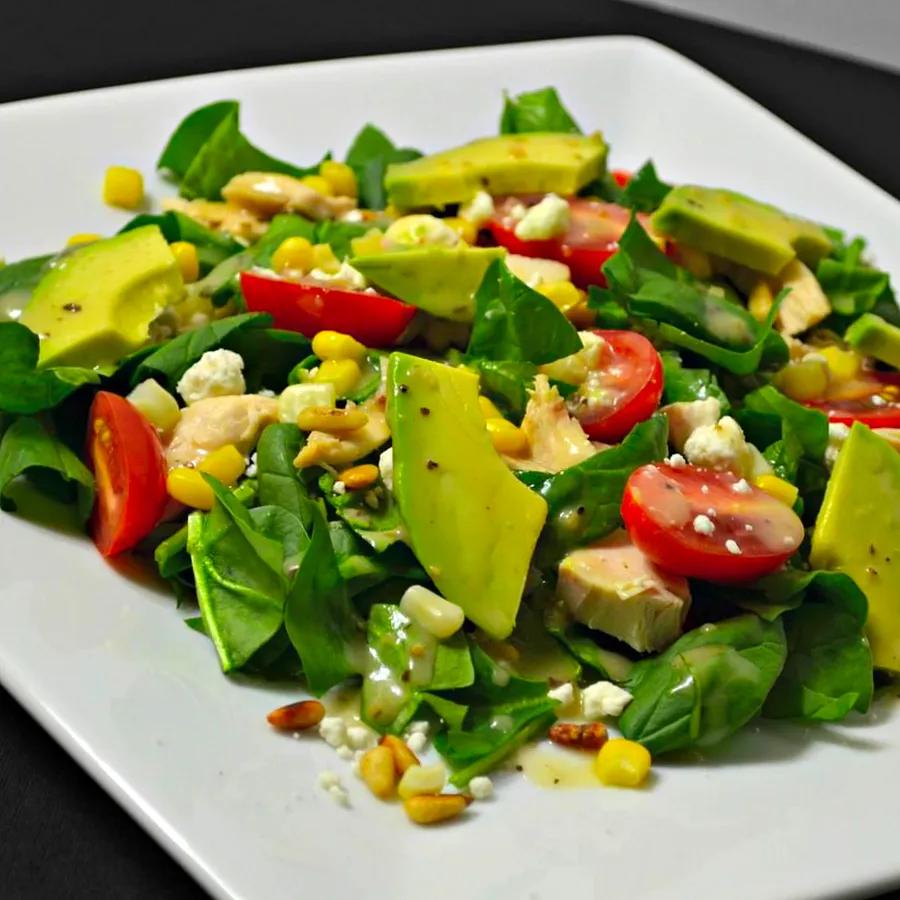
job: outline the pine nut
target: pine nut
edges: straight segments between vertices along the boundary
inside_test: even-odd
[[[439,795],[446,783],[446,770],[443,764],[439,763],[431,766],[414,765],[409,767],[403,775],[398,786],[398,795],[405,800],[415,796],[424,795]]]
[[[396,774],[401,777],[411,766],[419,765],[419,759],[410,747],[401,739],[394,735],[386,735],[381,739],[380,744],[389,748],[393,756]]]
[[[360,775],[362,779],[376,797],[384,800],[390,798],[395,790],[397,779],[393,754],[389,748],[384,746],[377,746],[365,752],[360,761]]]
[[[421,795],[410,798],[404,801],[404,808],[410,820],[417,824],[424,825],[435,824],[458,817],[470,803],[472,799],[461,794],[440,794],[438,795]]]
[[[368,415],[358,408],[309,407],[300,411],[297,420],[297,424],[303,431],[319,431],[327,433],[343,433],[360,429],[368,423]]]
[[[272,726],[281,730],[298,731],[307,729],[319,724],[325,715],[325,708],[318,700],[305,700],[283,706],[271,711],[267,716],[267,720]]]

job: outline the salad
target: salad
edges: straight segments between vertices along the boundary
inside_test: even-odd
[[[221,101],[191,112],[175,129],[158,162],[179,190],[156,212],[141,211],[112,236],[75,235],[64,249],[0,267],[0,506],[26,515],[37,496],[48,496],[87,530],[104,558],[127,553],[154,565],[225,673],[296,683],[299,700],[268,715],[275,729],[322,736],[378,798],[400,798],[411,821],[425,825],[454,818],[494,791],[490,772],[515,765],[523,748],[546,738],[584,759],[597,786],[641,787],[655,759],[714,746],[759,717],[828,723],[868,713],[876,689],[900,672],[900,320],[889,277],[867,257],[865,241],[725,188],[666,183],[649,161],[635,172],[608,169],[608,146],[599,132],[584,133],[551,87],[504,98],[498,134],[430,155],[396,145],[373,124],[362,128],[342,162],[330,153],[310,167],[274,158],[252,144],[240,129],[238,103]],[[140,172],[113,166],[103,183],[106,203],[138,211],[145,204]],[[328,770],[319,782],[340,803],[349,798],[341,774]],[[440,761],[424,761],[430,742]]]

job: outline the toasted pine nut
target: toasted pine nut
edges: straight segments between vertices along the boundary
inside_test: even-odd
[[[362,757],[359,764],[361,777],[373,794],[383,800],[391,797],[395,790],[397,779],[393,754],[387,746],[377,746],[367,751]]]
[[[338,475],[338,479],[344,483],[347,489],[352,490],[356,490],[370,487],[379,479],[379,470],[377,466],[373,464],[363,464],[346,469]]]
[[[320,431],[328,433],[341,433],[358,430],[368,423],[368,417],[366,413],[357,408],[308,407],[300,412],[297,419],[298,426],[305,431]]]
[[[441,794],[437,795],[421,795],[412,797],[404,801],[404,808],[410,820],[417,824],[428,825],[437,823],[455,818],[461,814],[472,801],[470,797],[460,794]]]
[[[606,725],[596,722],[587,724],[558,722],[551,727],[548,735],[551,741],[562,746],[585,750],[598,750],[607,740],[608,735]]]
[[[325,707],[318,700],[305,700],[286,705],[273,710],[267,716],[267,721],[274,727],[282,730],[297,731],[307,729],[319,724],[325,714]]]
[[[397,775],[402,776],[412,765],[419,765],[419,759],[406,743],[400,738],[394,735],[386,735],[380,739],[380,744],[389,748],[393,756],[395,768]]]

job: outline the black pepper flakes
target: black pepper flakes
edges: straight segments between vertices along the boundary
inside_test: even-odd
[[[430,415],[432,413],[431,412],[430,408],[426,407],[421,407],[420,410],[421,415],[426,417]]]
[[[68,312],[75,313],[80,312],[83,308],[78,304],[73,302],[62,305],[62,309]]]
[[[878,573],[876,569],[872,566],[868,566],[865,571],[869,575],[873,577],[877,577]]]
[[[582,505],[581,505],[577,507],[576,511],[577,515],[581,516],[585,515],[586,511],[586,508]]]
[[[869,554],[871,555],[875,555],[876,553],[876,549],[874,545],[875,544],[870,544],[869,547]]]
[[[439,464],[435,461],[430,459],[426,461],[426,469],[431,470],[437,469]]]
[[[398,392],[402,394],[403,394],[407,393],[409,389],[407,385],[401,383],[398,387]]]

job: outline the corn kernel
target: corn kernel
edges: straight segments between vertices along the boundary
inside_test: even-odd
[[[678,260],[682,266],[690,272],[695,277],[702,280],[709,280],[713,275],[711,261],[709,256],[705,251],[679,244],[678,247]]]
[[[69,237],[66,243],[66,247],[74,247],[94,242],[103,239],[102,235],[94,233],[76,233]]]
[[[329,383],[333,385],[337,395],[341,397],[351,392],[357,384],[361,376],[361,369],[358,363],[352,359],[326,359],[319,367],[313,379],[314,383]]]
[[[803,402],[822,398],[827,390],[829,381],[827,364],[824,359],[805,358],[798,361],[790,363],[779,372],[775,379],[776,385],[788,396],[796,401]]]
[[[397,792],[401,799],[406,800],[416,796],[440,794],[446,783],[446,770],[444,764],[438,763],[430,766],[413,765],[406,769],[401,778],[397,788]]]
[[[505,419],[501,418],[491,418],[486,420],[486,425],[489,436],[494,447],[498,452],[510,455],[519,455],[525,453],[528,449],[529,445],[527,437],[521,429]]]
[[[357,183],[356,176],[352,168],[346,164],[327,159],[319,166],[319,175],[327,181],[336,195],[356,198],[357,194]]]
[[[300,413],[305,409],[312,407],[334,407],[336,400],[336,393],[333,384],[327,383],[320,384],[307,383],[290,385],[283,390],[278,399],[279,422],[296,424]]]
[[[361,256],[379,254],[384,251],[382,243],[383,233],[379,228],[371,228],[365,235],[351,240],[351,247],[353,256]]]
[[[197,466],[199,471],[211,475],[227,486],[233,486],[244,472],[246,468],[246,460],[242,453],[232,444],[228,444],[217,449],[208,454]]]
[[[464,624],[465,616],[462,608],[421,585],[413,585],[404,592],[400,602],[400,608],[403,613],[431,634],[441,640],[446,639],[458,631]]]
[[[273,269],[277,272],[283,272],[287,270],[294,270],[306,273],[313,265],[313,246],[308,239],[298,236],[293,236],[284,240],[273,253],[271,261]]]
[[[170,243],[170,248],[176,260],[181,271],[182,277],[185,283],[190,283],[196,281],[199,276],[199,262],[196,248],[192,243],[183,241]]]
[[[798,488],[789,482],[771,474],[759,475],[754,481],[755,485],[773,497],[792,507],[796,501],[799,493]]]
[[[312,407],[302,411],[298,417],[297,424],[303,431],[320,431],[328,433],[341,433],[358,430],[368,422],[368,414],[357,408],[342,409],[321,407]]]
[[[774,301],[773,292],[768,282],[764,280],[759,280],[753,286],[750,291],[748,298],[748,309],[751,315],[759,322],[764,322],[768,315]]]
[[[833,379],[843,381],[848,381],[857,377],[862,367],[862,358],[852,350],[844,350],[835,346],[828,346],[817,351],[825,360],[830,374]]]
[[[163,434],[172,431],[180,418],[181,412],[176,398],[153,379],[147,379],[136,386],[127,397],[130,403],[156,428]]]
[[[331,183],[324,177],[320,175],[307,175],[300,179],[301,182],[311,189],[316,191],[324,196],[332,196],[334,192]]]
[[[315,244],[312,249],[312,267],[319,269],[332,274],[338,271],[340,267],[340,263],[329,244]]]
[[[351,359],[358,362],[363,358],[366,352],[366,347],[350,335],[330,330],[324,330],[315,335],[312,340],[312,352],[322,360],[336,360]]]
[[[351,467],[339,473],[338,480],[342,482],[348,490],[360,490],[370,487],[376,483],[379,477],[379,470],[377,466],[373,464],[364,464]]]
[[[482,414],[485,419],[498,418],[503,418],[502,414],[493,402],[487,397],[483,395],[479,395],[479,404]]]
[[[208,510],[212,508],[215,498],[212,488],[207,484],[198,470],[186,467],[176,467],[168,472],[166,484],[168,494],[177,501],[193,508]]]
[[[454,217],[448,217],[443,219],[444,224],[453,229],[459,236],[464,241],[469,244],[474,244],[478,236],[478,229],[476,225],[467,219],[456,216]]]
[[[576,307],[583,299],[582,293],[571,281],[556,281],[542,283],[535,289],[547,298],[564,313]]]
[[[640,787],[648,776],[651,765],[651,755],[644,746],[636,742],[621,738],[608,740],[598,752],[595,762],[595,772],[602,783],[609,786],[628,787]]]
[[[133,168],[118,166],[110,166],[106,172],[103,187],[103,200],[109,205],[131,210],[138,208],[142,204],[144,197],[144,191],[143,178],[140,172]]]

